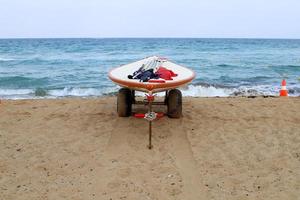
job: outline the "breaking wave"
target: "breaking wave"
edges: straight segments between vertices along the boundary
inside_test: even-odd
[[[5,99],[28,99],[51,98],[76,97],[92,97],[107,96],[116,95],[119,88],[118,86],[111,86],[113,87],[97,88],[85,88],[67,87],[59,89],[45,89],[41,88],[31,89],[0,89],[0,98]],[[280,87],[268,85],[250,86],[229,87],[220,85],[213,84],[201,83],[202,84],[190,85],[185,88],[181,88],[183,96],[200,97],[223,97],[246,96],[278,96]],[[293,85],[288,88],[289,94],[291,96],[300,96],[300,85]],[[141,93],[135,93],[138,95],[144,95]],[[165,95],[162,93],[158,95]]]
[[[186,88],[182,90],[183,95],[186,96],[208,97],[222,97],[243,96],[278,96],[280,88],[280,86],[265,85],[249,86],[229,87],[225,87],[207,84],[203,85],[191,85]],[[300,96],[300,85],[295,85],[289,88],[288,87],[289,95],[292,96]]]
[[[48,93],[49,96],[58,97],[84,97],[99,96],[103,96],[111,94],[113,91],[117,91],[117,87],[118,86],[109,88],[111,87],[101,89],[95,88],[67,88],[61,89],[49,90]]]
[[[103,96],[114,95],[118,91],[118,87],[116,86],[114,87],[109,87],[101,89],[95,88],[77,88],[67,87],[60,89],[45,89],[41,88],[31,89],[0,89],[0,99],[30,99],[49,98],[53,98],[74,97],[92,97]]]

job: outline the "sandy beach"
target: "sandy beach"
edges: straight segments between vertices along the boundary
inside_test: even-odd
[[[120,199],[138,200],[157,199],[199,200],[204,199],[281,199],[295,200],[300,198],[300,98],[184,98],[183,106],[183,119],[170,119],[166,117],[154,122],[153,150],[147,150],[148,131],[147,123],[144,119],[126,118],[118,118],[116,112],[116,97],[104,97],[92,99],[22,100],[2,100],[0,106],[0,200],[72,199],[76,200],[99,199],[111,200]],[[137,110],[144,110],[140,106]]]

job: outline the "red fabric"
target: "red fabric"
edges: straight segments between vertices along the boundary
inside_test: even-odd
[[[171,70],[165,69],[167,68],[160,66],[162,67],[159,67],[156,73],[157,74],[158,74],[160,78],[167,80],[173,80],[172,77],[176,77],[178,75],[176,74]]]

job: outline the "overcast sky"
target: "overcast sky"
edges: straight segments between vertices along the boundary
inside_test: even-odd
[[[56,37],[195,37],[266,38],[300,38],[300,0],[61,0],[60,0],[0,0],[0,38],[11,38],[28,37],[32,38],[43,37],[49,38]]]

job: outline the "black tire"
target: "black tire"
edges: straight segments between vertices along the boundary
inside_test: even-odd
[[[170,91],[167,91],[165,92],[164,105],[168,105],[168,92]]]
[[[167,113],[170,118],[180,118],[182,115],[182,95],[181,91],[177,89],[173,89],[168,92],[167,103],[168,111]]]
[[[129,117],[131,115],[132,107],[132,94],[130,89],[126,88],[121,88],[118,93],[117,102],[117,108],[118,116],[121,117]]]
[[[131,90],[131,100],[132,98],[131,103],[134,104],[136,103],[135,96],[135,90]]]

